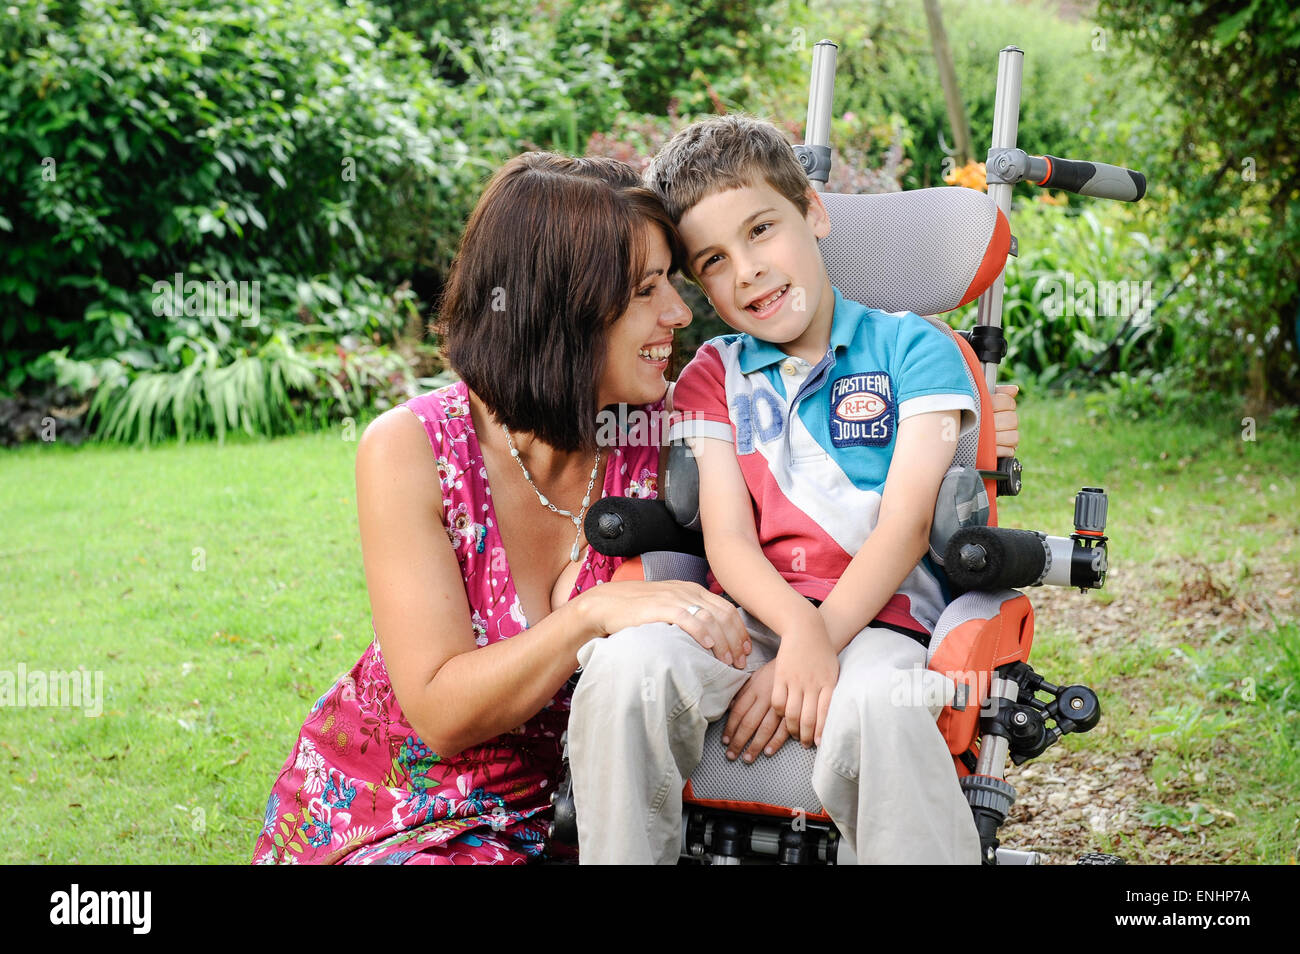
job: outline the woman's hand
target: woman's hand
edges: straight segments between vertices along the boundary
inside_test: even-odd
[[[743,670],[751,647],[748,634],[735,606],[697,583],[682,581],[641,582],[636,580],[602,583],[575,597],[571,604],[582,610],[589,625],[598,636],[606,636],[629,627],[651,622],[663,622],[677,625],[721,661]]]
[[[774,755],[790,736],[783,719],[770,704],[775,674],[775,658],[758,669],[732,701],[722,739],[727,748],[726,756],[734,761],[743,747],[745,762],[753,762],[761,751],[770,756]]]

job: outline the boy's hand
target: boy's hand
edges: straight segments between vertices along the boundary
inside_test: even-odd
[[[770,756],[775,754],[789,737],[783,719],[770,705],[773,684],[775,677],[775,660],[770,660],[756,671],[733,700],[722,737],[728,758],[734,760],[744,747],[744,761],[752,763],[761,751]]]
[[[783,717],[786,730],[806,747],[820,744],[832,693],[838,677],[838,661],[823,624],[814,632],[801,633],[798,639],[783,636],[782,644],[775,660],[775,675],[771,701],[772,707]]]
[[[996,455],[1000,457],[1013,455],[1019,442],[1018,419],[1016,396],[1019,389],[1017,385],[998,385],[992,397],[992,404],[994,412],[994,425],[996,433]]]

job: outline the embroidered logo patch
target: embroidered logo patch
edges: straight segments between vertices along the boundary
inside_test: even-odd
[[[861,446],[887,446],[893,438],[896,425],[897,409],[892,390],[891,377],[885,372],[870,372],[848,375],[837,379],[833,382],[830,394],[830,433],[834,447]]]

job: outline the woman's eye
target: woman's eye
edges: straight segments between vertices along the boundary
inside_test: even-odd
[[[637,292],[639,297],[650,297],[655,289],[653,285],[642,289]]]

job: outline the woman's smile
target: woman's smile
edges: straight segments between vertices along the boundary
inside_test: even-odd
[[[666,340],[642,346],[638,351],[638,355],[641,360],[661,371],[665,370],[672,351],[672,341],[671,337]]]

